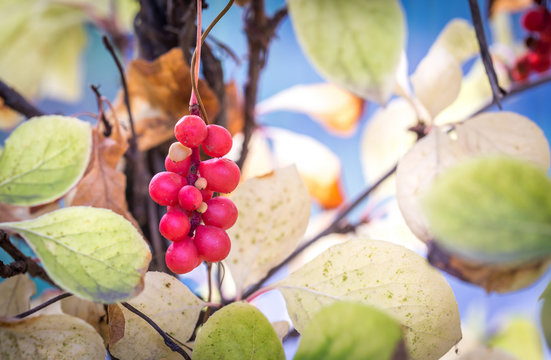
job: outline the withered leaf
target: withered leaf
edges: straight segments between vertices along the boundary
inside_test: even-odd
[[[227,124],[227,128],[233,136],[234,135],[242,131],[244,125],[243,108],[243,104],[242,95],[235,81],[232,81],[227,84],[225,89],[226,93],[226,102]]]
[[[188,106],[191,93],[191,81],[189,67],[180,48],[174,48],[152,62],[137,59],[130,62],[126,75],[131,107],[139,150],[144,151],[156,146],[172,138],[174,125],[184,115],[189,114]],[[199,80],[198,89],[207,112],[210,119],[214,118],[219,113],[219,104],[215,95],[204,81]],[[130,136],[130,128],[122,90],[120,90],[114,102],[114,107],[116,115],[124,125],[128,136]]]
[[[516,12],[521,11],[528,7],[533,5],[535,3],[531,0],[490,0],[489,5],[490,12],[490,16],[491,16],[499,12]]]
[[[503,293],[515,291],[524,288],[528,286],[538,279],[549,267],[551,263],[551,259],[546,259],[515,266],[513,265],[490,265],[460,258],[448,253],[433,242],[432,241],[429,245],[428,261],[434,266],[460,279],[480,286],[485,289],[488,293],[493,292]]]
[[[108,330],[109,335],[108,340],[109,346],[112,346],[124,337],[125,329],[125,318],[121,308],[118,304],[112,304],[108,306],[108,315],[109,319]]]
[[[71,191],[67,197],[67,204],[71,206],[85,205],[90,206],[109,209],[123,216],[139,228],[135,220],[128,210],[125,194],[126,184],[126,177],[121,171],[117,169],[117,165],[128,147],[128,143],[121,125],[120,125],[115,116],[112,131],[109,137],[104,136],[100,122],[92,131],[93,144],[91,156],[89,164],[84,176],[73,191]]]

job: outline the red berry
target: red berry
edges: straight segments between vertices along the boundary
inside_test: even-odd
[[[167,155],[165,159],[165,169],[168,171],[184,176],[184,177],[188,175],[189,169],[190,169],[191,157],[187,157],[187,158],[181,161],[177,162],[172,161],[168,155]]]
[[[223,229],[214,226],[204,225],[199,225],[196,230],[194,240],[196,246],[201,256],[208,262],[217,262],[226,258],[230,251],[231,247],[231,242],[229,237]]]
[[[181,207],[186,210],[195,210],[202,204],[203,200],[201,193],[197,188],[192,185],[184,185],[180,190],[178,194],[178,200]]]
[[[239,183],[240,171],[237,165],[233,161],[226,158],[215,158],[204,161],[199,164],[199,172],[207,181],[207,185],[206,189],[209,190],[222,193],[229,193],[235,189]]]
[[[221,228],[225,230],[233,226],[236,221],[238,216],[238,212],[236,207],[234,203],[228,198],[224,197],[217,197],[207,201],[207,209],[202,215],[202,219],[205,224],[215,226]]]
[[[537,40],[533,47],[533,51],[538,54],[543,55],[549,55],[551,52],[551,42],[547,41],[539,40]]]
[[[523,16],[521,20],[522,25],[525,29],[529,31],[533,31],[537,32],[543,30],[545,23],[545,9],[536,9],[538,10],[533,10],[526,12]]]
[[[177,274],[183,274],[191,271],[197,267],[202,261],[197,248],[192,239],[189,237],[181,241],[171,243],[168,248],[165,255],[165,260],[168,267],[172,271]]]
[[[205,190],[200,190],[202,197],[203,201],[205,202],[211,199],[213,195],[213,191],[208,190],[204,189]]]
[[[169,211],[161,218],[159,225],[159,230],[162,235],[169,240],[174,241],[180,241],[184,240],[187,236],[190,230],[190,223],[188,217],[189,215],[184,210],[178,209],[172,209]]]
[[[207,125],[207,136],[201,145],[204,152],[208,155],[212,157],[221,157],[227,154],[231,150],[232,144],[232,139],[231,135],[228,130],[221,126],[217,125]]]
[[[177,139],[180,143],[190,148],[198,147],[205,139],[207,135],[207,128],[203,120],[199,116],[193,115],[187,115],[182,117],[175,126],[174,132]]]
[[[528,57],[529,61],[530,67],[533,71],[540,73],[547,71],[551,66],[551,59],[550,61],[549,55],[542,55],[534,53],[529,53]]]
[[[185,178],[175,173],[169,172],[160,172],[151,179],[149,186],[149,194],[154,201],[160,205],[165,206],[178,204],[178,192],[185,184]]]

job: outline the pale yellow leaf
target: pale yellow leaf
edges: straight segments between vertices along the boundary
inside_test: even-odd
[[[232,243],[232,247],[230,253],[225,261],[234,279],[238,294],[267,274],[270,269],[284,259],[294,250],[305,231],[310,214],[310,201],[307,191],[294,165],[274,171],[261,177],[252,178],[240,184],[230,197],[236,205],[239,211],[239,216],[235,225],[228,230]]]
[[[289,322],[285,321],[277,321],[272,323],[272,325],[274,328],[276,332],[279,339],[282,340],[288,333],[290,329],[290,325]]]
[[[464,19],[456,18],[450,21],[440,33],[438,37],[431,47],[431,50],[438,48],[446,49],[456,60],[459,64],[471,58],[479,53],[479,49],[478,42],[476,38],[476,33],[472,25]]]
[[[270,172],[275,168],[274,161],[269,145],[261,130],[255,130],[252,134],[248,147],[249,151],[242,168],[240,182],[250,178],[266,174]],[[226,157],[235,161],[239,159],[241,152],[243,140],[243,133],[238,133],[233,136],[233,145]]]
[[[410,103],[404,99],[394,99],[388,103],[386,107],[378,110],[371,118],[363,133],[361,141],[361,156],[363,172],[367,183],[371,184],[392,168],[408,149],[415,143],[416,135],[407,130],[416,124],[417,120],[417,115],[414,109]],[[380,200],[384,199],[395,194],[395,179],[393,175],[380,186],[379,186],[372,196]]]
[[[142,293],[128,302],[150,318],[162,329],[181,343],[185,343],[192,335],[201,310],[206,304],[198,298],[181,282],[176,278],[165,273],[157,272],[147,272],[145,276],[145,287]],[[119,359],[181,359],[181,355],[169,349],[160,335],[145,321],[124,307],[117,305],[122,311],[125,320],[124,331],[124,337],[109,347],[111,353]]]
[[[339,135],[349,135],[353,134],[362,113],[364,103],[363,99],[331,83],[316,83],[318,84],[300,85],[296,85],[282,91],[263,101],[256,106],[256,111],[258,116],[271,112],[284,110],[305,113],[318,122],[328,130]]]
[[[295,133],[287,130],[276,128],[268,128],[266,131],[273,144],[273,153],[278,166],[281,167],[295,164],[301,177],[305,183],[311,196],[324,208],[329,209],[337,207],[344,201],[344,195],[341,183],[341,165],[340,160],[328,147],[312,137]]]
[[[42,359],[71,360],[78,359],[105,359],[106,353],[102,339],[92,326],[82,320],[75,317],[63,314],[56,315],[42,315],[31,317],[16,321],[6,320],[0,320],[0,356],[3,360]]]
[[[428,112],[431,121],[441,111],[454,102],[460,91],[462,76],[460,64],[448,50],[442,47],[437,47],[430,50],[428,54],[422,59],[413,75],[410,78],[416,98],[420,101]]]
[[[66,314],[80,318],[90,324],[98,333],[102,334],[105,330],[106,323],[105,320],[106,313],[103,304],[93,302],[79,298],[75,296],[71,296],[62,300],[61,301],[61,310]]]
[[[479,58],[472,66],[469,71],[462,80],[461,87],[458,95],[454,102],[449,106],[442,110],[434,120],[434,124],[441,125],[464,120],[471,116],[492,101],[492,91],[482,62]],[[494,65],[500,86],[505,89],[509,89],[510,81],[508,71],[502,63],[494,61]]]
[[[480,347],[468,352],[463,355],[456,357],[457,360],[520,360],[520,359],[500,349],[486,347],[481,345]]]
[[[27,274],[21,274],[5,279],[0,284],[0,309],[0,317],[8,317],[17,315],[30,309],[30,297],[36,293],[36,287],[33,281],[29,278]]]
[[[455,130],[450,133],[438,128],[421,140],[400,160],[397,171],[397,184],[396,191],[399,205],[406,222],[414,234],[424,241],[428,241],[432,238],[421,210],[419,199],[430,186],[437,176],[462,160],[476,156],[498,154],[508,155],[534,162],[545,169],[549,169],[550,161],[549,145],[542,131],[537,125],[527,118],[512,112],[489,112],[477,116],[455,126]]]
[[[357,238],[331,248],[275,285],[285,297],[289,314],[296,329],[301,333],[314,314],[324,306],[339,300],[357,301],[377,307],[393,317],[403,325],[406,346],[412,359],[437,359],[448,351],[461,337],[460,321],[457,305],[452,291],[442,275],[428,264],[424,258],[400,246],[380,241],[372,241],[365,238]]]

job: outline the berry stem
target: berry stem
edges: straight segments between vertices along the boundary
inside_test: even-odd
[[[201,49],[202,41],[201,43],[202,21],[202,0],[197,0],[196,4],[197,8],[197,25],[196,48],[194,56],[195,60],[192,71],[193,73],[192,83],[193,81],[191,95],[189,104],[190,106],[198,104],[195,90],[198,88],[198,80],[200,64],[201,53]]]

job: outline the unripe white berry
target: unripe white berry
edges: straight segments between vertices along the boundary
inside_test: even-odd
[[[192,151],[191,149],[185,146],[178,142],[173,142],[170,147],[168,154],[170,158],[173,162],[177,162],[182,161],[191,155]]]

